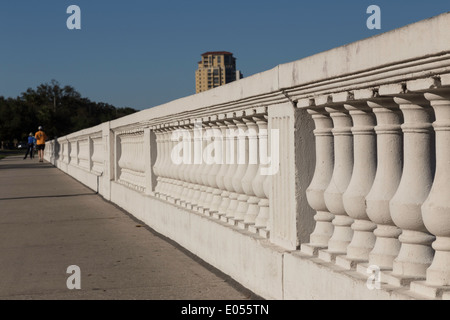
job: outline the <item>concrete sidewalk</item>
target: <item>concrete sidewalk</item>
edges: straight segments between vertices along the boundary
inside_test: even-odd
[[[15,156],[0,160],[0,299],[80,299],[201,300],[213,299],[226,300],[258,299],[259,298],[223,274],[156,233],[116,206],[106,201],[91,190],[49,164]],[[77,265],[81,271],[81,289],[68,290],[66,283],[71,274],[66,273],[70,265]]]

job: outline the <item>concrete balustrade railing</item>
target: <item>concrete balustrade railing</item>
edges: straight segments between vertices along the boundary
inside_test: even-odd
[[[262,296],[271,299],[450,299],[450,102],[450,14],[444,14],[428,20],[287,64],[219,88],[181,99],[50,141],[45,152],[46,159],[157,230]]]

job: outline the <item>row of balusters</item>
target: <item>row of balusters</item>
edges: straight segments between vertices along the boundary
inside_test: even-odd
[[[155,191],[158,196],[171,199],[181,205],[235,225],[239,225],[256,232],[266,230],[265,237],[270,229],[269,220],[269,196],[270,176],[263,173],[266,164],[260,161],[262,155],[266,155],[268,148],[267,114],[239,118],[198,122],[194,122],[184,125],[163,127],[154,129],[157,145],[157,157],[153,170],[158,179]]]
[[[316,156],[316,167],[314,177],[307,191],[307,198],[310,205],[317,212],[315,216],[316,226],[308,244],[302,245],[302,251],[350,269],[356,266],[376,265],[387,275],[384,279],[391,284],[399,284],[398,279],[426,279],[427,284],[437,286],[450,286],[450,90],[438,90],[430,93],[403,94],[396,97],[377,98],[363,101],[313,107],[308,110],[315,122]]]
[[[58,161],[68,164],[70,162],[75,165],[100,173],[104,171],[104,159],[103,161],[104,147],[102,137],[94,136],[91,141],[87,138],[82,140],[68,141],[63,141],[57,142],[57,150],[55,150]],[[50,155],[53,151],[53,144],[56,142],[52,142],[48,149],[46,147],[46,152]],[[90,156],[92,163],[92,167],[88,169]],[[89,155],[89,143],[91,143],[91,147],[92,149]]]

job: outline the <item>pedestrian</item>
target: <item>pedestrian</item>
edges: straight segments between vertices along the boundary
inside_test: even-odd
[[[25,160],[27,157],[29,153],[30,155],[30,159],[33,159],[33,152],[36,141],[35,137],[34,137],[33,133],[29,133],[29,135],[27,145],[27,151],[24,158]]]
[[[44,131],[42,131],[42,126],[40,126],[38,127],[38,131],[35,135],[36,141],[36,146],[38,151],[39,161],[39,162],[43,162],[44,158],[45,142],[48,139]]]

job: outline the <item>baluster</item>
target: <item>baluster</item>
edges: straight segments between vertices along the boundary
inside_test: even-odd
[[[402,128],[404,136],[404,165],[402,177],[398,189],[390,203],[390,208],[393,221],[398,227],[402,229],[402,233],[399,237],[401,248],[399,254],[393,263],[392,277],[388,277],[388,282],[393,285],[402,285],[413,279],[425,278],[426,270],[430,265],[433,257],[433,251],[431,244],[434,238],[426,229],[423,223],[421,207],[429,193],[432,184],[431,151],[432,138],[431,125],[433,118],[432,110],[429,106],[428,101],[424,99],[422,95],[407,95],[395,97],[394,101],[399,105],[404,117]]]
[[[201,123],[195,120],[194,120],[190,130],[190,145],[191,155],[188,173],[189,189],[186,196],[186,202],[185,207],[191,208],[197,203],[196,198],[199,187],[196,182],[197,175],[196,174],[199,164],[198,164],[201,159],[201,143],[200,139],[201,131]]]
[[[325,204],[324,193],[330,183],[333,172],[334,160],[334,142],[332,133],[333,123],[325,109],[322,108],[318,109],[308,109],[308,113],[313,117],[316,129],[314,130],[316,149],[316,164],[314,176],[306,192],[308,203],[316,212],[314,219],[316,223],[314,231],[310,236],[310,243],[301,245],[302,252],[311,255],[318,255],[318,250],[327,248],[328,242],[332,235],[334,228],[332,222],[334,215],[329,212]]]
[[[357,262],[368,261],[369,255],[375,243],[375,236],[373,232],[376,226],[367,215],[366,208],[366,197],[372,187],[376,172],[377,163],[376,146],[376,138],[374,128],[376,123],[375,116],[365,102],[353,102],[355,103],[345,105],[353,120],[353,127],[352,129],[354,145],[354,165],[351,180],[343,196],[343,201],[345,210],[349,216],[355,220],[352,225],[353,235],[352,240],[348,246],[346,256],[336,258],[336,263],[344,268],[349,269],[356,267]]]
[[[249,197],[245,193],[242,179],[246,172],[248,167],[249,153],[247,124],[249,120],[244,118],[234,120],[237,126],[238,130],[237,144],[238,160],[238,164],[237,169],[233,176],[233,186],[238,195],[237,200],[237,205],[235,213],[233,218],[236,224],[239,221],[243,221],[248,208],[248,204],[247,201]]]
[[[238,202],[238,194],[233,182],[233,178],[237,171],[239,166],[238,161],[238,139],[239,133],[237,129],[236,121],[232,120],[228,124],[229,130],[227,130],[229,138],[229,143],[231,155],[229,169],[224,179],[226,188],[229,192],[228,198],[229,198],[228,204],[226,208],[226,217],[229,224],[234,225],[235,221],[233,219],[235,215]]]
[[[334,217],[332,223],[334,227],[333,234],[328,242],[328,249],[319,251],[319,258],[328,261],[334,261],[336,256],[346,254],[348,245],[352,238],[353,233],[350,227],[354,220],[349,217],[345,210],[342,197],[348,186],[352,175],[353,163],[353,137],[351,131],[352,121],[346,110],[341,106],[325,107],[325,109],[332,117],[334,128],[331,130],[334,138],[334,148],[335,160],[332,177],[330,183],[325,191],[324,196],[326,206]]]
[[[225,189],[223,178],[227,168],[226,159],[226,148],[225,144],[226,126],[223,121],[217,121],[214,125],[213,129],[214,143],[214,158],[215,160],[214,167],[208,174],[208,178],[209,184],[212,188],[212,196],[210,208],[210,213],[216,218],[220,218],[219,210],[222,199],[221,195]]]
[[[170,157],[170,147],[169,143],[170,141],[171,133],[169,128],[166,127],[162,129],[164,133],[163,136],[163,157],[161,171],[161,193],[164,198],[168,198],[166,197],[170,194],[169,193],[168,172],[168,168],[170,164],[171,160]]]
[[[374,232],[376,238],[374,247],[369,256],[369,265],[376,265],[382,270],[387,270],[392,269],[393,261],[398,254],[400,249],[400,243],[398,238],[401,233],[400,229],[396,227],[392,219],[389,207],[389,203],[396,191],[400,182],[403,162],[403,138],[401,130],[402,116],[398,105],[394,103],[393,98],[380,98],[372,101],[368,101],[368,105],[372,108],[377,120],[377,125],[375,129],[377,137],[377,170],[374,182],[371,190],[366,198],[367,210],[367,215],[377,226]],[[363,273],[368,274],[366,269]]]
[[[203,213],[207,207],[206,199],[208,194],[207,189],[208,191],[208,172],[212,166],[205,161],[205,151],[208,144],[208,140],[209,138],[207,133],[209,129],[209,124],[203,124],[201,144],[202,144],[201,151],[202,149],[201,160],[201,165],[199,166],[197,182],[199,186],[199,191],[200,193],[196,209],[198,212]]]
[[[245,194],[248,198],[246,207],[248,208],[244,213],[244,222],[241,226],[245,229],[247,224],[254,224],[259,212],[259,208],[258,204],[260,200],[256,195],[254,190],[253,183],[256,179],[259,168],[258,133],[258,126],[255,122],[259,119],[253,116],[251,119],[249,118],[246,123],[247,127],[248,154],[247,169],[245,174],[242,178],[242,183]]]
[[[189,202],[190,196],[193,189],[193,185],[190,177],[191,171],[193,168],[193,125],[189,124],[184,127],[186,131],[186,135],[183,139],[183,161],[182,178],[183,182],[182,186],[183,190],[180,196],[181,201],[180,202],[181,205],[186,205],[187,202]]]
[[[176,203],[180,203],[180,200],[182,196],[183,190],[183,186],[184,180],[183,182],[184,170],[185,170],[183,161],[180,163],[174,161],[177,159],[172,159],[173,165],[173,178],[174,190],[173,197]],[[173,136],[173,144],[172,148],[171,153],[174,152],[179,151],[179,147],[181,146],[181,153],[177,154],[176,156],[181,158],[181,161],[184,157],[185,151],[183,147],[184,145],[184,141],[186,138],[186,126],[180,126],[175,128],[174,127]],[[171,155],[173,157],[176,155]]]
[[[219,179],[218,183],[223,183],[224,190],[221,194],[222,199],[219,208],[219,213],[221,216],[221,220],[227,221],[228,213],[228,208],[231,204],[231,200],[230,196],[234,191],[232,184],[232,177],[234,173],[235,168],[232,167],[236,165],[237,160],[236,143],[236,139],[234,136],[234,131],[236,127],[234,123],[229,120],[223,121],[225,133],[225,159],[226,161],[221,173],[219,173],[218,178]],[[223,173],[223,177],[221,180],[220,177]]]
[[[221,133],[218,126],[217,121],[210,121],[208,124],[209,127],[206,132],[206,137],[207,145],[205,149],[205,160],[207,168],[205,168],[205,173],[203,177],[204,184],[206,185],[206,194],[204,202],[204,214],[211,215],[213,210],[211,209],[214,196],[217,189],[216,176],[221,167],[220,161],[217,157],[220,152],[220,142],[219,138]]]
[[[194,190],[192,200],[193,209],[197,209],[200,205],[200,198],[202,194],[201,189],[202,185],[201,174],[203,167],[203,161],[204,139],[203,137],[204,133],[204,124],[200,121],[197,120],[195,124],[194,135],[194,168],[191,177],[194,182]]]

